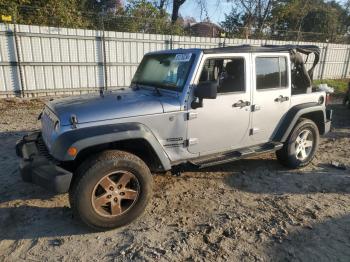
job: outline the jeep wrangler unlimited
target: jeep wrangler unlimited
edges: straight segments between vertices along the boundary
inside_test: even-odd
[[[332,112],[326,109],[326,93],[312,87],[312,76],[321,51],[315,46],[238,46],[210,49],[180,49],[148,53],[143,58],[133,78],[130,88],[55,100],[47,103],[40,116],[42,130],[26,135],[17,143],[16,152],[21,159],[20,166],[22,179],[59,193],[69,192],[70,204],[76,217],[89,226],[99,230],[114,228],[126,225],[141,215],[150,199],[152,191],[152,172],[179,171],[187,164],[200,168],[228,162],[261,153],[275,151],[278,159],[285,167],[296,168],[305,166],[313,159],[319,143],[319,136],[327,133],[330,129]],[[315,61],[306,69],[305,57],[311,55]]]

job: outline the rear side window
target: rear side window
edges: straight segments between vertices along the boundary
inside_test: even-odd
[[[275,88],[284,88],[288,86],[287,62],[287,59],[284,57],[256,57],[256,86],[258,90],[261,90]]]

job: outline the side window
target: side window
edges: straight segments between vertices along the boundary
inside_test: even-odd
[[[200,76],[199,82],[214,81],[218,83],[218,94],[236,92],[241,92],[245,91],[245,62],[244,58],[237,57],[235,58],[220,58],[208,59],[206,60]]]
[[[261,90],[275,88],[284,88],[288,86],[287,60],[285,57],[256,57],[256,89]]]

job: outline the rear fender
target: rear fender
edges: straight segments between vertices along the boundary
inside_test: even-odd
[[[300,104],[295,106],[290,109],[282,120],[282,121],[279,125],[277,130],[274,135],[272,140],[278,142],[285,142],[289,136],[292,130],[300,118],[304,117],[313,120],[318,127],[321,135],[325,133],[325,128],[326,118],[325,109],[324,105],[321,105],[317,103],[306,103]]]

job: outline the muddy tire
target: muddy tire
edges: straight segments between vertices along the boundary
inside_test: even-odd
[[[123,226],[133,221],[141,215],[145,209],[152,195],[152,177],[149,169],[143,161],[135,155],[121,151],[106,151],[89,158],[77,169],[76,177],[69,193],[69,198],[71,206],[73,210],[74,217],[80,220],[93,229],[102,231]]]
[[[314,122],[308,119],[300,119],[299,121],[293,129],[287,140],[284,144],[283,148],[277,151],[276,152],[276,156],[279,162],[285,166],[291,168],[299,168],[303,167],[307,165],[311,162],[314,157],[318,147],[319,141],[319,132],[318,128]]]

